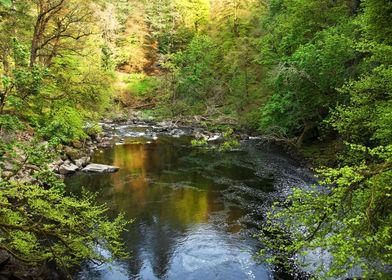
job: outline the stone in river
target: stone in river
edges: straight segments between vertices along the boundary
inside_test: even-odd
[[[83,157],[77,160],[75,160],[75,164],[80,168],[85,167],[87,164],[88,166],[89,160],[90,162],[90,157]]]
[[[94,163],[87,165],[83,170],[83,172],[87,172],[104,173],[113,173],[118,171],[119,169],[118,167],[107,165],[99,164],[95,164]]]
[[[71,163],[65,163],[59,167],[59,173],[63,175],[65,175],[76,172],[79,168],[78,166]]]

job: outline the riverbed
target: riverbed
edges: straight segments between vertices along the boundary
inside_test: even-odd
[[[75,279],[101,279],[110,280],[133,279],[226,279],[295,279],[288,273],[275,269],[269,265],[257,262],[254,257],[262,246],[254,236],[260,228],[263,216],[273,201],[288,194],[293,186],[305,187],[312,183],[313,178],[310,172],[272,145],[262,144],[258,139],[242,141],[240,149],[224,152],[191,146],[192,138],[186,130],[179,128],[175,134],[162,132],[150,133],[155,129],[148,125],[124,125],[113,128],[113,133],[117,135],[114,146],[97,150],[94,155],[93,162],[118,166],[120,171],[113,174],[90,174],[80,173],[66,179],[67,188],[77,194],[83,188],[98,193],[97,201],[106,203],[110,210],[110,215],[116,215],[121,212],[125,213],[126,218],[134,220],[124,237],[127,249],[132,256],[130,260],[117,261],[110,265],[97,266],[86,262],[75,275]],[[211,140],[210,146],[218,145]]]

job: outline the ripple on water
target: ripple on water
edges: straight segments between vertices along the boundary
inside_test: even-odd
[[[191,230],[189,235],[183,238],[173,255],[170,264],[168,278],[171,279],[250,279],[272,279],[270,274],[265,266],[256,264],[252,257],[252,248],[244,246],[243,242],[238,242],[237,237],[228,234],[224,234],[220,231],[213,228],[211,225],[203,224]],[[175,269],[170,269],[170,267],[175,267]]]

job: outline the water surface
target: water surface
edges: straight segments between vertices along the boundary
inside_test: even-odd
[[[242,145],[242,150],[222,153],[208,151],[190,146],[191,137],[183,136],[175,138],[167,135],[149,136],[144,133],[149,128],[122,127],[118,129],[122,142],[114,147],[97,151],[94,157],[93,162],[114,165],[120,167],[120,172],[113,174],[80,174],[66,179],[66,183],[71,191],[78,193],[82,186],[91,191],[98,192],[99,202],[105,202],[113,215],[124,212],[127,218],[134,220],[125,236],[127,249],[132,253],[132,259],[127,261],[118,261],[110,266],[95,267],[91,264],[85,264],[80,272],[76,274],[76,279],[103,279],[107,280],[140,279],[291,279],[288,275],[274,273],[268,265],[257,263],[253,257],[260,248],[258,242],[253,237],[260,225],[262,215],[277,195],[294,185],[305,185],[308,179],[306,172],[300,168],[291,160],[275,150],[249,142]]]

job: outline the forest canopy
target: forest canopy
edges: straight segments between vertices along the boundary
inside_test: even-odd
[[[261,256],[276,264],[285,265],[291,257],[321,248],[333,255],[333,262],[327,269],[321,267],[314,272],[320,277],[340,277],[353,267],[360,267],[367,278],[388,278],[388,268],[392,263],[392,193],[392,2],[388,0],[122,0],[115,1],[99,0],[0,0],[0,170],[0,248],[21,259],[54,260],[61,266],[66,267],[86,258],[102,260],[85,240],[109,239],[108,247],[122,255],[119,244],[120,235],[126,223],[121,216],[112,223],[104,215],[106,209],[95,205],[89,195],[80,199],[68,197],[48,168],[49,161],[43,160],[44,155],[63,153],[64,147],[76,141],[83,141],[99,130],[96,122],[126,109],[150,109],[145,112],[161,119],[200,116],[208,120],[223,120],[239,128],[286,143],[289,147],[311,156],[320,178],[320,185],[310,190],[293,188],[293,193],[288,199],[277,204],[265,220],[260,237],[266,247]],[[27,154],[39,168],[32,183],[12,179],[26,162],[17,160]],[[55,235],[54,251],[49,251],[41,237]],[[32,155],[32,142],[44,143],[41,153]],[[87,221],[79,238],[74,238],[75,230]],[[78,221],[67,215],[76,212],[83,213]],[[4,168],[11,162],[14,167],[11,174]],[[91,218],[104,230],[97,232]],[[328,146],[326,161],[322,152],[323,146]],[[60,223],[62,233],[52,227]],[[61,199],[57,209],[48,210]]]

